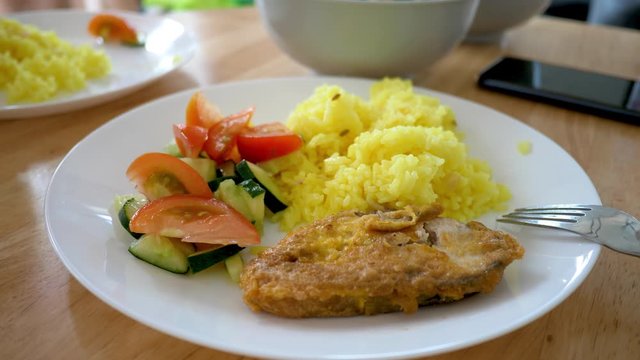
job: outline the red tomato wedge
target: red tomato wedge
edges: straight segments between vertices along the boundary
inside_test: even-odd
[[[132,44],[138,43],[138,35],[135,29],[133,28],[122,18],[112,14],[96,14],[90,21],[88,25],[88,30],[91,35],[102,38],[106,41],[119,41]]]
[[[271,123],[256,126],[245,132],[237,136],[237,147],[242,158],[254,163],[266,161],[292,153],[302,147],[303,143],[301,137],[289,130],[284,124],[278,123]]]
[[[194,125],[178,124],[173,124],[173,131],[176,143],[182,155],[186,157],[197,158],[202,150],[208,135],[208,130],[203,127]]]
[[[126,176],[136,185],[136,189],[143,194],[150,200],[154,200],[166,196],[177,194],[192,194],[208,198],[213,196],[211,191],[208,185],[202,177],[190,166],[176,157],[162,153],[145,153],[137,158],[131,163],[126,172]]]
[[[186,110],[186,125],[191,125],[200,126],[208,129],[221,120],[223,117],[219,109],[214,104],[210,103],[200,91],[193,94],[188,103]]]
[[[260,243],[260,236],[256,229],[245,217],[223,202],[214,198],[209,198],[192,195],[173,195],[152,201],[141,208],[134,214],[129,225],[131,230],[140,233],[150,233],[173,237],[181,238],[183,242],[206,244],[236,244],[240,246],[255,245]]]
[[[204,145],[204,150],[209,156],[213,160],[220,162],[231,159],[236,160],[237,156],[236,143],[237,136],[241,133],[249,129],[249,124],[255,109],[251,107],[236,114],[228,116],[217,123],[209,129],[207,140]]]

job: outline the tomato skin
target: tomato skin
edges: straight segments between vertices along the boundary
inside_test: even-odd
[[[254,109],[255,108],[251,107],[236,114],[228,116],[217,123],[209,129],[208,136],[203,148],[210,158],[218,162],[222,162],[230,159],[238,161],[237,151],[236,146],[237,136],[249,128],[249,124],[253,115]]]
[[[208,136],[208,130],[205,128],[200,126],[183,124],[173,124],[173,131],[176,143],[182,155],[186,157],[197,158],[202,150]]]
[[[302,139],[282,124],[278,123],[271,123],[256,126],[249,130],[240,134],[237,138],[237,144],[241,157],[251,162],[257,163],[269,160],[289,154],[297,150],[302,147],[303,143]]]
[[[210,103],[200,91],[196,91],[191,97],[186,108],[185,121],[186,125],[191,125],[203,127],[209,129],[218,122],[223,119],[223,117],[219,109],[214,104]]]
[[[138,42],[137,32],[123,19],[115,15],[103,13],[95,15],[90,21],[88,25],[88,30],[90,34],[97,37],[101,37],[106,41],[120,41],[133,44]]]
[[[211,198],[213,195],[208,185],[202,177],[190,166],[176,157],[163,153],[145,153],[137,158],[131,163],[126,171],[126,176],[136,185],[136,189],[143,194],[150,200],[153,200],[168,194],[160,194],[155,191],[156,180],[167,180],[176,188],[169,191],[173,194],[178,193],[186,193]]]
[[[142,233],[149,233],[181,238],[183,242],[206,244],[236,244],[240,246],[260,244],[260,237],[258,232],[252,224],[242,215],[225,203],[214,198],[204,197],[193,195],[172,195],[149,202],[135,213],[130,222],[130,230]]]

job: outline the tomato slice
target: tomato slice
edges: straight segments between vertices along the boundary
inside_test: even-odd
[[[136,31],[122,18],[112,14],[96,14],[90,21],[88,25],[88,30],[91,35],[102,38],[106,41],[121,41],[127,43],[135,44],[138,43],[138,36]]]
[[[197,158],[202,150],[208,135],[208,130],[203,127],[194,125],[178,124],[173,124],[173,131],[176,143],[182,155],[186,157]]]
[[[213,197],[212,193],[208,185],[202,177],[190,166],[176,157],[162,153],[145,153],[137,158],[131,163],[126,172],[126,176],[136,185],[136,189],[143,194],[150,200],[157,199],[166,196],[177,194],[192,194],[205,197]]]
[[[237,137],[237,146],[242,158],[255,163],[269,160],[289,154],[301,148],[303,144],[301,137],[289,130],[284,124],[278,123],[270,123],[256,126],[244,132]]]
[[[245,217],[223,202],[214,198],[210,198],[193,195],[174,195],[155,200],[148,203],[137,211],[133,216],[130,222],[130,228],[134,232],[159,234],[165,236],[181,238],[185,242],[205,244],[236,244],[240,246],[255,245],[260,243],[260,236],[256,229]]]
[[[219,162],[231,159],[238,161],[237,157],[236,140],[238,135],[249,128],[249,124],[254,112],[254,108],[250,107],[236,114],[228,116],[217,123],[209,129],[207,140],[204,145],[204,151],[206,151],[210,158]]]
[[[219,109],[214,104],[210,103],[200,91],[193,94],[188,103],[186,110],[186,124],[191,125],[200,126],[208,129],[221,120],[223,117]]]

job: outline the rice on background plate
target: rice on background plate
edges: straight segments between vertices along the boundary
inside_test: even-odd
[[[48,100],[62,93],[68,93],[78,91],[85,88],[88,80],[100,78],[108,74],[111,70],[111,62],[105,53],[94,49],[88,45],[82,45],[76,46],[58,37],[53,31],[42,31],[34,26],[23,24],[15,20],[3,18],[0,22],[0,91],[6,92],[7,103],[11,104],[25,102],[40,102]]]

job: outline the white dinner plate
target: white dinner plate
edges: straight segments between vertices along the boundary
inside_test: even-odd
[[[194,89],[159,99],[124,114],[97,129],[73,148],[60,164],[51,181],[45,200],[46,223],[51,241],[61,259],[77,280],[102,300],[127,315],[157,330],[201,345],[250,356],[285,359],[371,359],[412,357],[446,352],[483,342],[519,328],[548,312],[571,294],[589,274],[600,252],[599,246],[571,235],[536,228],[500,227],[515,234],[526,249],[525,258],[509,266],[502,281],[491,294],[473,296],[460,302],[423,308],[411,316],[400,313],[366,317],[293,320],[250,311],[241,301],[241,290],[227,278],[223,270],[214,269],[188,276],[171,274],[134,258],[126,251],[131,239],[111,217],[110,207],[115,195],[135,192],[124,173],[129,163],[141,153],[159,150],[172,139],[171,124],[182,121],[186,104]],[[578,203],[601,204],[598,195],[586,173],[564,150],[542,134],[514,119],[483,106],[448,95],[418,88],[418,92],[437,96],[454,110],[471,154],[490,163],[497,181],[508,185],[513,193],[511,207],[550,203]],[[225,113],[233,113],[251,105],[256,105],[255,123],[285,120],[296,104],[312,94],[315,87],[324,83],[341,85],[348,91],[367,97],[371,81],[362,79],[311,77],[259,80],[216,85],[202,89],[207,98],[217,103]],[[265,242],[272,245],[282,236],[273,225],[265,230]],[[534,150],[526,156],[516,151],[519,141],[531,141]],[[491,227],[496,227],[496,213],[479,219]]]
[[[130,47],[117,44],[100,44],[87,32],[87,26],[94,13],[78,10],[52,10],[8,14],[7,16],[23,23],[33,25],[44,31],[53,31],[62,39],[76,45],[89,44],[104,50],[111,60],[112,72],[105,77],[88,81],[85,89],[69,94],[62,94],[45,102],[33,103],[7,104],[6,94],[0,90],[0,119],[20,118],[50,115],[75,110],[105,102],[130,93],[169,73],[183,65],[193,57],[196,48],[193,36],[181,23],[170,18],[118,11],[108,11],[124,18],[137,30],[146,35],[145,47]]]

